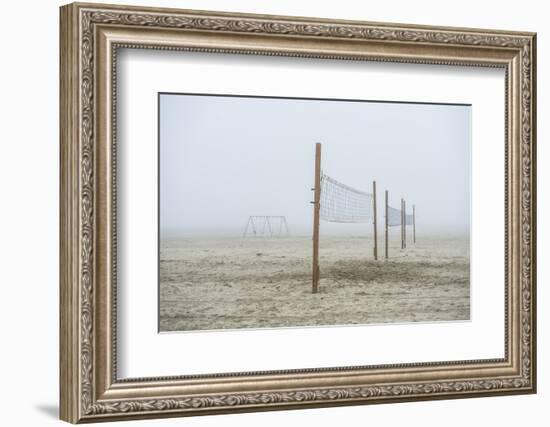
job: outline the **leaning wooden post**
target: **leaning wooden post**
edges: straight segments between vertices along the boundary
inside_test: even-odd
[[[388,218],[388,190],[385,190],[385,259],[388,259],[388,229],[389,225]]]
[[[413,243],[416,243],[416,234],[415,217],[415,206],[413,203]]]
[[[314,199],[313,203],[314,207],[313,230],[313,254],[312,277],[312,293],[317,293],[318,289],[320,272],[319,271],[319,238],[320,216],[320,206],[321,184],[321,144],[316,142],[315,163],[315,182],[313,190],[314,192]]]
[[[378,255],[377,236],[377,208],[376,199],[377,201],[376,194],[376,181],[373,181],[373,214],[374,236],[374,259],[378,261]]]
[[[403,200],[403,216],[404,220],[403,225],[404,223],[403,234],[403,240],[404,248],[406,248],[407,241],[407,237],[406,233],[407,233],[406,227],[407,223],[406,210],[406,202],[407,201]]]

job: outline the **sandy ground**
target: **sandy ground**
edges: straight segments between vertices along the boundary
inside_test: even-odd
[[[382,247],[379,261],[373,261],[372,240],[368,238],[322,236],[320,266],[321,272],[320,291],[316,295],[311,293],[311,237],[288,237],[266,238],[250,237],[190,239],[162,242],[160,259],[160,331],[170,331],[358,324],[399,322],[468,320],[470,316],[469,242],[467,237],[424,237],[415,244],[409,243],[407,250],[400,250],[399,236],[394,236],[390,245],[390,260],[384,261]]]

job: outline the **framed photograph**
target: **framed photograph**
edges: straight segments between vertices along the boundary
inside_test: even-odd
[[[536,392],[536,125],[536,35],[531,33],[87,4],[72,4],[61,7],[61,213],[60,354],[61,418],[71,423],[526,393]]]

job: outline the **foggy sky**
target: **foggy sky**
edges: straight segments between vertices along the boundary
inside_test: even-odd
[[[302,232],[310,228],[312,221],[311,189],[313,185],[315,142],[322,143],[322,168],[325,173],[342,182],[363,191],[372,192],[372,181],[377,180],[379,222],[383,223],[384,190],[389,190],[389,204],[399,209],[400,197],[407,199],[408,212],[412,213],[412,203],[416,205],[418,227],[464,231],[468,229],[470,216],[470,166],[471,110],[468,106],[252,98],[201,96],[162,94],[160,98],[160,219],[161,235],[224,231],[237,234],[242,232],[249,215],[285,215],[292,232]],[[354,225],[322,223],[323,229],[349,230]]]

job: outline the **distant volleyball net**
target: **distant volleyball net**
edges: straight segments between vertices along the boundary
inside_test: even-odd
[[[372,223],[374,220],[374,199],[373,194],[361,191],[340,182],[322,172],[321,171],[320,184],[320,219],[328,222],[347,223]]]
[[[387,214],[386,212],[387,220],[387,226],[390,227],[397,226],[401,226],[402,224],[402,214],[401,210],[394,208],[390,206],[387,206]]]

